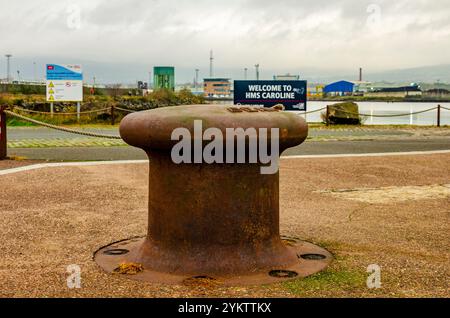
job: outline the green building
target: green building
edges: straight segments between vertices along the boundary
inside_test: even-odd
[[[162,89],[166,89],[175,90],[175,71],[174,67],[162,66],[155,66],[153,70],[154,77],[153,82],[153,89],[155,90]]]

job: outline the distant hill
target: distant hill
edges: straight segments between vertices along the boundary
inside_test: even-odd
[[[450,83],[450,64],[446,65],[441,65],[412,68],[400,70],[387,71],[378,73],[367,74],[365,77],[365,80],[370,81],[379,81],[402,82],[415,82],[436,83],[438,80],[442,83]]]
[[[135,61],[116,63],[101,61],[94,61],[65,58],[48,57],[24,58],[17,57],[12,60],[12,75],[16,80],[18,76],[15,70],[20,70],[21,79],[30,80],[34,78],[44,79],[45,63],[80,63],[83,67],[85,82],[92,83],[95,75],[97,83],[110,83],[135,84],[138,80],[147,81],[153,66],[158,62],[150,61]],[[450,84],[450,64],[440,65],[403,69],[378,72],[364,69],[363,80],[373,82],[386,82],[408,84],[412,82],[433,84],[437,82]],[[306,79],[311,83],[328,83],[339,80],[348,80],[353,81],[358,79],[358,66],[353,70],[333,70],[313,66],[305,67],[300,66],[290,69],[274,69],[266,68],[262,65],[260,71],[261,79],[272,79],[274,74],[299,74],[301,78]],[[174,63],[177,83],[192,82],[195,75],[195,66],[189,67],[181,67]],[[222,68],[218,63],[214,71],[216,76],[225,77],[233,79],[243,79],[243,68]],[[6,77],[6,63],[0,63],[0,79]],[[200,79],[207,75],[209,65],[200,66]],[[248,73],[248,79],[255,79],[254,68],[249,68]],[[36,61],[36,67],[33,66]]]
[[[427,83],[434,84],[439,80],[440,83],[450,83],[450,64],[440,65],[403,69],[379,72],[364,72],[363,77],[363,81],[378,82],[385,82],[409,84],[413,82],[420,83]],[[322,70],[315,70],[311,69],[304,72],[303,76],[308,80],[315,83],[327,83],[339,80],[357,80],[358,75],[356,70],[354,74],[350,74],[347,72],[340,72],[340,74],[335,71],[333,73]]]

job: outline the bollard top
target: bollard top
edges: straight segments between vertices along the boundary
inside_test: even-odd
[[[267,128],[269,137],[271,128],[279,128],[279,142],[280,152],[288,148],[301,144],[306,138],[308,134],[308,127],[306,121],[298,115],[278,109],[233,105],[188,105],[159,108],[151,110],[132,113],[124,117],[120,124],[120,135],[127,144],[146,150],[169,150],[179,141],[171,140],[172,132],[178,128],[186,128],[190,132],[193,141],[196,136],[194,130],[194,121],[198,120],[202,121],[202,133],[209,128],[218,128],[222,133],[226,143],[226,128],[241,129],[255,128],[259,138],[259,128]]]

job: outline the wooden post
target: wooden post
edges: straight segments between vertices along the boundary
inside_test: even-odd
[[[114,125],[115,123],[115,118],[114,105],[112,105],[111,108],[111,125]]]
[[[329,109],[329,105],[327,105],[326,108],[326,126],[329,126],[330,122],[329,121],[329,116],[330,112]]]
[[[441,107],[439,104],[437,107],[437,127],[440,127],[441,111]]]
[[[6,159],[7,155],[7,139],[6,120],[6,113],[3,111],[7,108],[4,106],[0,106],[0,160]]]

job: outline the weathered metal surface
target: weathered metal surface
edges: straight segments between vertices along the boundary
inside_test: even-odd
[[[157,271],[144,265],[144,271],[135,275],[124,275],[124,277],[140,281],[144,281],[157,283],[180,284],[184,284],[187,280],[191,280],[195,284],[196,278],[201,277],[209,277],[215,280],[219,284],[226,286],[253,285],[274,283],[287,280],[306,277],[325,269],[329,264],[333,257],[328,251],[311,243],[302,241],[296,238],[289,238],[287,239],[282,237],[282,241],[285,247],[298,257],[287,266],[280,267],[276,266],[264,269],[257,270],[238,275],[223,275],[211,274],[201,271],[202,272],[179,274],[181,273],[171,273],[167,271]],[[130,254],[144,244],[146,244],[146,238],[133,238],[113,243],[98,250],[95,254],[95,260],[106,272],[113,273],[119,264],[132,262]],[[279,270],[295,272],[298,275],[291,277],[281,277],[271,276],[270,272]],[[323,255],[323,258],[315,259],[304,259],[302,255],[312,255]],[[115,250],[124,250],[129,251],[122,254],[114,254]]]
[[[178,142],[171,140],[171,135],[174,129],[182,127],[188,129],[194,137],[193,125],[195,120],[202,120],[203,130],[212,127],[220,130],[225,134],[227,128],[255,128],[258,132],[259,128],[280,128],[280,153],[286,149],[302,143],[308,135],[308,127],[304,119],[292,113],[280,111],[256,111],[255,107],[241,106],[243,107],[212,105],[192,105],[190,106],[168,107],[128,114],[120,123],[120,133],[123,139],[130,145],[141,148],[147,151],[169,150]],[[236,108],[244,110],[235,113]]]
[[[202,120],[204,129],[211,127],[219,128],[225,134],[226,128],[279,128],[279,138],[280,152],[304,141],[307,136],[307,125],[301,117],[290,113],[278,111],[257,111],[253,109],[242,111],[233,111],[229,106],[205,105],[194,105],[165,108],[130,114],[123,119],[120,126],[121,136],[128,144],[144,149],[150,158],[148,234],[142,241],[123,243],[130,252],[119,256],[106,255],[100,250],[96,255],[96,261],[109,272],[118,261],[124,261],[143,264],[145,271],[139,276],[152,281],[178,281],[171,276],[179,277],[204,275],[223,278],[233,283],[233,277],[250,277],[256,274],[269,277],[269,282],[276,278],[268,276],[268,270],[293,268],[300,272],[298,253],[303,245],[294,247],[281,240],[279,229],[279,174],[260,174],[261,163],[212,163],[186,163],[176,164],[172,161],[170,152],[176,141],[171,140],[172,130],[185,126],[193,135],[194,120]],[[326,254],[326,260],[316,261],[317,266],[309,267],[310,273],[324,268],[332,257],[319,247],[321,254]]]

